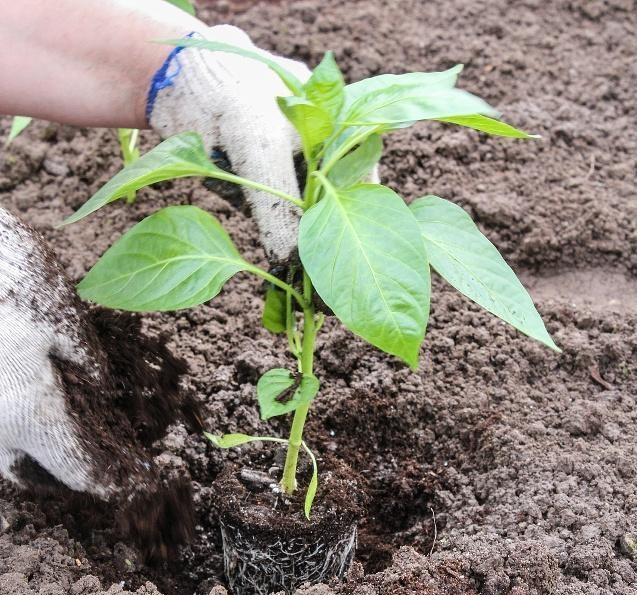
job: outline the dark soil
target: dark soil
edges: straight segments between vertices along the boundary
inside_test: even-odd
[[[305,496],[312,473],[312,467],[307,457],[300,457],[298,472],[298,491],[290,497],[277,490],[271,490],[271,484],[276,485],[281,476],[285,452],[283,448],[272,448],[268,451],[252,453],[252,457],[238,465],[227,465],[212,484],[211,513],[230,524],[249,527],[254,537],[268,541],[278,537],[293,538],[301,537],[310,541],[334,537],[341,533],[344,527],[348,527],[357,522],[363,514],[364,498],[358,487],[357,475],[354,471],[333,457],[326,457],[320,470],[323,479],[320,483],[312,506],[310,523],[305,519],[304,508]]]
[[[337,456],[360,474],[370,504],[360,532],[358,560],[347,583],[301,590],[302,595],[470,594],[497,595],[628,595],[637,593],[637,250],[636,5],[632,0],[478,1],[367,0],[304,2],[257,5],[235,15],[226,2],[200,12],[208,22],[233,22],[249,31],[260,45],[316,64],[323,50],[333,48],[350,81],[375,73],[441,69],[464,62],[463,86],[486,97],[510,122],[543,135],[541,142],[526,142],[487,138],[472,132],[428,123],[389,137],[380,175],[408,200],[429,192],[454,200],[468,210],[531,287],[537,287],[537,304],[563,353],[557,356],[510,329],[436,279],[428,337],[417,373],[366,345],[329,319],[319,342],[316,373],[323,382],[305,437],[315,452]],[[210,486],[226,461],[238,463],[261,445],[223,452],[178,425],[156,447],[156,465],[192,477],[197,521],[195,542],[163,567],[144,567],[137,551],[114,530],[113,511],[97,503],[34,499],[0,483],[0,595],[125,594],[203,595],[224,593],[218,531],[209,514]],[[265,265],[254,223],[196,181],[183,180],[145,190],[135,205],[116,204],[93,215],[86,223],[58,230],[53,226],[78,206],[120,167],[114,133],[37,123],[0,156],[0,203],[43,232],[70,275],[78,279],[122,232],[153,210],[176,202],[196,204],[218,215],[246,258]],[[170,332],[172,349],[191,366],[187,382],[202,403],[204,423],[208,430],[284,434],[287,420],[260,421],[255,396],[256,379],[266,369],[290,363],[284,347],[260,327],[260,282],[239,274],[211,304],[189,311],[144,317],[148,330]],[[157,139],[146,133],[147,148]]]

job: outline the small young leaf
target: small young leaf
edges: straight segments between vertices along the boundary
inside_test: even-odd
[[[345,190],[336,190],[328,183],[324,185],[326,193],[324,198],[304,214],[301,220],[299,236],[299,251],[301,260],[319,295],[346,327],[380,349],[401,358],[413,367],[417,367],[419,350],[424,337],[429,309],[430,280],[426,254],[417,222],[401,198],[387,187],[371,184],[360,184]]]
[[[286,328],[286,293],[275,287],[268,287],[266,294],[262,319],[263,326],[269,331],[276,334],[285,332]]]
[[[316,493],[318,486],[318,467],[315,455],[313,453],[306,444],[307,443],[303,442],[303,447],[307,453],[311,460],[313,469],[312,475],[306,494],[304,505],[304,511],[307,519],[309,520],[311,509]]]
[[[540,138],[540,135],[529,134],[501,121],[477,114],[473,115],[439,118],[438,121],[450,123],[470,128],[496,136],[525,139]]]
[[[319,381],[315,376],[303,375],[297,380],[289,370],[277,368],[268,371],[260,378],[257,384],[257,393],[262,419],[266,420],[272,417],[286,414],[297,409],[301,405],[311,402],[319,391]]]
[[[366,139],[362,144],[353,151],[338,161],[329,174],[328,178],[333,185],[337,188],[346,188],[364,180],[370,173],[381,157],[383,147],[380,135],[374,134]]]
[[[539,341],[552,349],[559,351],[546,329],[528,293],[492,243],[482,234],[466,212],[460,207],[437,196],[429,195],[414,201],[410,207],[419,224],[431,266],[456,289],[493,314],[512,325],[523,333]]]
[[[319,145],[329,137],[333,129],[333,121],[330,115],[323,109],[315,105],[306,99],[293,96],[277,98],[277,102],[281,110],[296,129],[303,142],[304,146],[311,150]]]
[[[259,436],[252,436],[240,433],[218,435],[214,435],[205,431],[203,435],[219,448],[231,448],[255,441],[259,441],[283,443],[287,443],[287,440],[278,438]]]
[[[125,196],[130,192],[166,180],[190,176],[201,176],[225,179],[232,176],[214,165],[209,159],[200,136],[193,132],[186,132],[171,137],[165,140],[114,176],[75,213],[65,220],[65,224],[73,223],[83,218],[109,203]]]
[[[223,52],[232,53],[256,60],[264,64],[277,74],[293,95],[299,96],[303,96],[303,85],[296,76],[267,55],[256,50],[251,50],[225,43],[194,38],[181,38],[183,39],[160,40],[159,43],[180,47],[192,47]]]
[[[77,289],[83,299],[111,308],[133,311],[164,311],[188,308],[204,303],[217,295],[227,280],[239,271],[251,269],[251,265],[242,259],[228,235],[216,218],[195,206],[171,206],[163,209],[148,217],[133,227],[108,250],[80,283]]]
[[[195,17],[195,9],[192,3],[188,0],[166,0],[170,3],[186,12],[191,15]]]
[[[345,97],[344,88],[345,86],[343,76],[335,60],[332,52],[327,52],[320,63],[314,70],[309,80],[304,86],[305,95],[310,101],[328,113],[333,121],[336,119],[344,102]]]
[[[8,146],[17,136],[21,134],[26,127],[31,123],[32,119],[31,117],[19,116],[15,116],[12,121],[10,130],[5,146]]]

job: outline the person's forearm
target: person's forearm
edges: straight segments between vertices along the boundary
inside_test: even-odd
[[[147,94],[152,77],[171,51],[170,47],[152,43],[152,40],[179,37],[191,31],[200,31],[206,27],[202,22],[163,0],[21,0],[17,2],[0,2],[0,114],[30,116],[74,125],[87,126],[146,128],[145,107]]]

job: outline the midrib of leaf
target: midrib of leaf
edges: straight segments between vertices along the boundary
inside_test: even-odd
[[[91,289],[103,287],[122,279],[133,276],[160,265],[166,265],[166,266],[172,262],[183,260],[202,260],[222,262],[226,264],[232,264],[236,265],[245,263],[238,259],[225,258],[202,254],[201,256],[197,255],[193,255],[176,257],[172,257],[168,259],[158,260],[152,264],[136,270],[136,271],[111,278],[108,282],[90,286]],[[136,254],[145,255],[141,253],[130,253],[126,252],[121,254],[121,256],[127,256]]]
[[[338,199],[335,192],[326,189],[337,203],[338,208],[342,211],[344,219],[352,232],[359,247],[359,250],[366,262],[374,280],[374,284],[379,292],[387,311],[389,312],[389,317],[395,330],[400,339],[402,347],[406,344],[400,330],[400,326],[396,320],[393,312],[386,300],[384,293],[378,282],[378,278],[374,269],[369,261],[365,252],[362,248],[362,244],[358,235],[343,206]],[[388,316],[385,316],[386,320]]]

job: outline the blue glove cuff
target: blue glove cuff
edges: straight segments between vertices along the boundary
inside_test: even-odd
[[[148,124],[150,124],[150,119],[157,96],[160,90],[172,86],[175,78],[181,71],[181,65],[177,57],[180,52],[186,48],[182,46],[178,46],[171,51],[161,66],[153,76],[147,96],[147,100],[145,114]],[[183,38],[190,38],[196,33],[192,32],[187,35]]]

